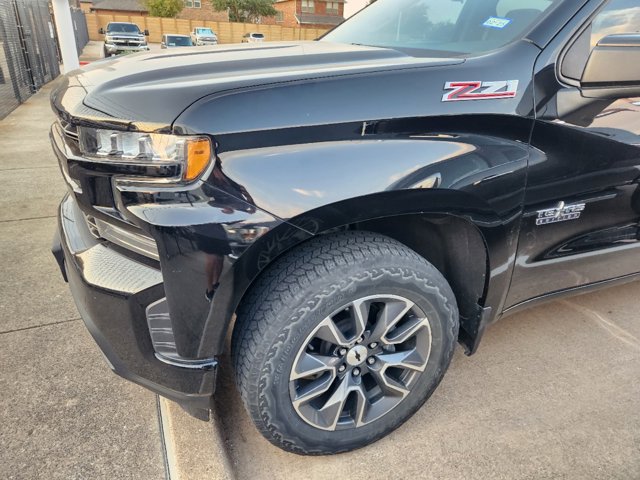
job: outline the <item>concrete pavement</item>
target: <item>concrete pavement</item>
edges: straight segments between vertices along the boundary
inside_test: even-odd
[[[0,170],[3,180],[3,195],[0,199],[0,266],[0,444],[0,479],[199,479],[226,480],[230,478],[224,445],[211,424],[191,418],[177,406],[111,373],[99,350],[80,319],[68,289],[50,252],[51,241],[55,232],[57,207],[66,189],[49,144],[48,131],[54,119],[48,100],[51,86],[47,86],[0,122]]]
[[[54,118],[48,103],[49,86],[45,88],[0,122],[0,169],[3,180],[3,194],[0,200],[0,239],[2,274],[0,278],[0,450],[0,477],[15,479],[135,478],[144,479],[160,479],[166,477],[155,396],[110,374],[100,353],[81,321],[49,250],[56,223],[54,216],[59,202],[66,189],[48,143],[47,131]]]
[[[388,479],[569,479],[636,480],[640,478],[640,319],[638,315],[640,282],[545,305],[505,319],[489,329],[477,355],[467,359],[459,348],[442,384],[423,408],[401,428],[378,443],[351,453],[330,457],[300,457],[280,451],[258,435],[242,407],[241,401],[234,389],[228,365],[223,365],[223,377],[217,400],[226,441],[235,471],[240,479],[294,478],[324,480],[349,478]]]
[[[180,407],[112,374],[95,344],[82,324],[70,294],[50,253],[50,245],[56,226],[57,207],[66,189],[48,141],[48,128],[54,120],[48,101],[51,86],[47,86],[0,123],[0,169],[4,180],[3,195],[0,199],[0,247],[5,254],[0,261],[3,274],[0,278],[0,456],[0,479],[73,478],[206,479],[225,480],[232,478],[223,442],[210,423],[201,422],[187,415]],[[81,56],[85,62],[102,58],[102,44],[91,41]]]

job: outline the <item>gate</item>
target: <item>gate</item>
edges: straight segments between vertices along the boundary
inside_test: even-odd
[[[45,84],[58,76],[60,72],[59,67],[60,60],[58,55],[55,31],[48,0],[0,0],[0,119],[5,116]]]

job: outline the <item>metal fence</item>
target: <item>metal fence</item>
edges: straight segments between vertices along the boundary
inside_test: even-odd
[[[76,42],[77,50],[79,57],[83,49],[89,41],[89,34],[87,26],[87,21],[84,12],[79,9],[72,8],[71,11],[72,21],[74,28],[74,34]]]
[[[60,59],[54,25],[48,0],[0,0],[0,118],[4,117],[33,94],[42,86],[59,75]],[[77,43],[81,49],[89,38],[83,13],[76,10],[73,14]]]

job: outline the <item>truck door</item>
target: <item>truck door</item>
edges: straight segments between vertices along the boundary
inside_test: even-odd
[[[592,14],[573,20],[542,53],[534,70],[537,118],[532,136],[532,152],[523,219],[512,286],[505,304],[507,308],[543,295],[640,273],[640,3],[636,0],[611,0],[598,7],[602,2],[589,2]]]

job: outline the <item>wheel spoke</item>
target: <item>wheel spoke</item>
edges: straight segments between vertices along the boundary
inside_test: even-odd
[[[414,305],[414,303],[408,300],[395,300],[386,302],[380,314],[370,338],[371,341],[380,342],[385,342],[385,336],[409,311]]]
[[[348,375],[339,381],[336,389],[326,402],[317,412],[318,414],[323,420],[328,429],[335,430],[337,424],[341,414],[344,409],[345,403],[350,391],[350,379]]]
[[[356,405],[356,409],[354,417],[356,425],[358,427],[365,424],[364,420],[367,410],[369,403],[362,383],[360,383],[356,389],[352,390],[357,394]]]
[[[385,343],[392,344],[400,344],[412,337],[422,328],[428,325],[428,318],[413,318],[391,332],[385,335]]]
[[[426,361],[419,352],[417,348],[412,348],[410,350],[377,355],[377,360],[381,363],[383,368],[393,367],[405,369],[409,369],[423,372],[426,366]]]
[[[296,408],[303,404],[307,403],[328,391],[335,379],[335,374],[330,374],[328,375],[324,375],[297,391],[292,403]]]
[[[336,365],[340,362],[336,357],[332,357],[312,354],[304,351],[300,356],[295,364],[291,374],[290,380],[295,380],[307,377],[329,370],[335,372]]]
[[[359,300],[352,303],[352,308],[354,323],[354,339],[358,339],[364,334],[366,327],[368,319],[369,314],[370,302]]]
[[[383,392],[388,395],[405,397],[411,391],[401,383],[389,377],[385,374],[385,369],[382,364],[376,368],[369,368],[369,371]]]
[[[325,341],[338,346],[349,346],[349,342],[340,331],[331,317],[326,317],[320,324],[314,336]]]

